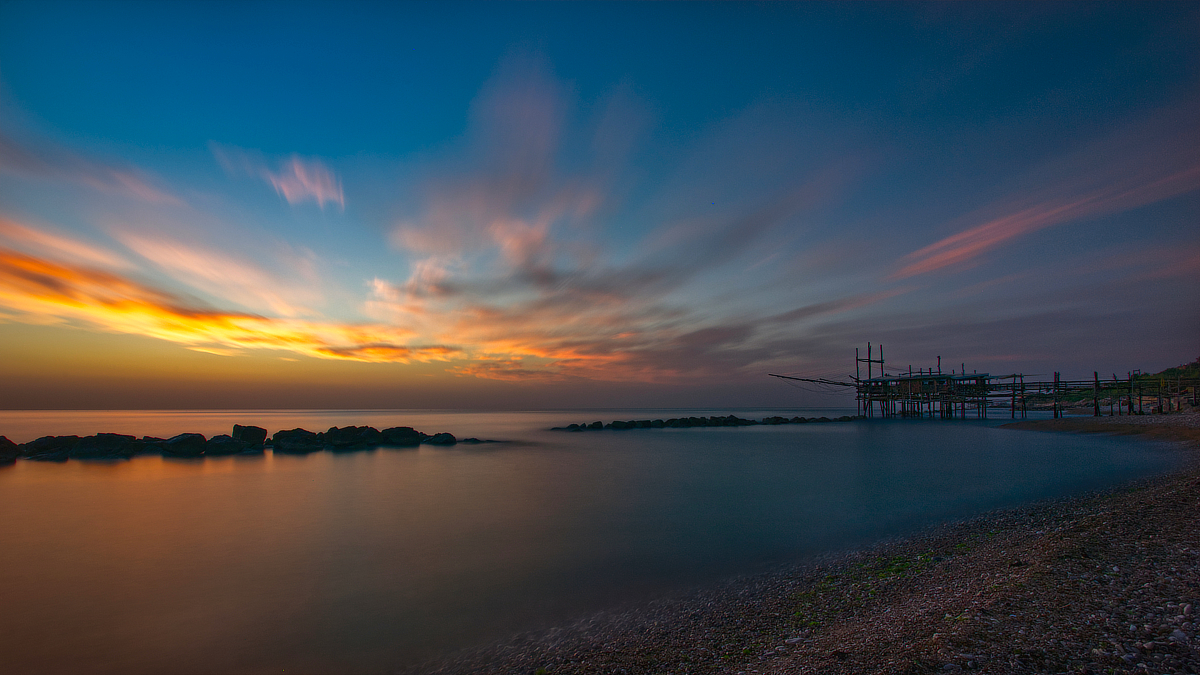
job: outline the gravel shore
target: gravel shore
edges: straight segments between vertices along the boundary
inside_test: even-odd
[[[1200,673],[1200,460],[1200,414],[1085,418],[1016,423],[1019,429],[1134,434],[1179,442],[1188,459],[1180,471],[1096,494],[989,515],[862,551],[735,581],[685,597],[663,600],[628,613],[599,615],[548,632],[518,636],[507,642],[415,668],[412,672],[461,673],[957,673]]]

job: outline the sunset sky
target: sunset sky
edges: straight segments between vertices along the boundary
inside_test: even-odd
[[[1174,366],[1200,356],[1200,3],[503,4],[61,3],[0,3],[0,408],[549,408],[583,406],[784,406],[839,403],[786,386],[766,372],[842,377],[854,371],[854,347],[884,343],[889,365],[927,367],[937,360],[981,372],[1102,376]]]

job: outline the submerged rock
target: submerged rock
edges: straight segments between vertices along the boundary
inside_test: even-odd
[[[421,444],[426,435],[410,427],[394,427],[382,430],[380,444],[392,447],[415,447]]]
[[[232,439],[245,442],[250,445],[263,446],[267,437],[267,430],[261,427],[255,426],[246,426],[235,424],[233,427]]]
[[[88,436],[80,439],[69,452],[69,457],[76,459],[127,459],[133,456],[137,450],[135,436],[107,433],[101,433],[93,436]]]
[[[33,461],[67,461],[70,452],[80,439],[77,435],[69,436],[45,436],[20,446],[22,456]]]
[[[423,441],[425,444],[446,446],[457,444],[457,439],[450,433],[443,432],[432,435]]]
[[[202,434],[194,433],[184,433],[173,437],[165,441],[162,446],[162,451],[165,456],[184,457],[199,457],[203,455],[206,444],[206,439]]]
[[[324,450],[324,444],[315,433],[301,428],[289,430],[283,430],[275,433],[272,437],[272,443],[273,451],[277,453],[294,454],[305,454]]]

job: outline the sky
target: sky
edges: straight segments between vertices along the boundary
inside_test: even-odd
[[[766,376],[770,373],[842,378],[854,373],[854,348],[883,344],[889,372],[942,365],[980,373],[1109,377],[1179,365],[1200,353],[1200,3],[274,3],[58,3],[0,1],[0,388],[1,408],[372,408],[527,409],[586,407],[782,407],[846,403]]]

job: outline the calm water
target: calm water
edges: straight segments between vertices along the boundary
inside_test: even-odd
[[[1169,447],[1129,439],[1010,431],[982,422],[865,422],[767,427],[562,433],[544,429],[573,422],[723,413],[728,411],[594,411],[562,413],[313,412],[205,413],[0,413],[0,433],[20,442],[48,433],[120,432],[164,436],[185,431],[226,434],[234,420],[266,427],[324,429],[336,424],[409,425],[425,431],[519,441],[513,444],[293,456],[246,456],[188,461],[146,457],[123,462],[20,463],[0,469],[0,648],[6,672],[376,672],[624,602],[634,602],[782,561],[853,545],[993,508],[1092,489],[1167,469],[1178,461]],[[748,418],[782,411],[733,411]]]

